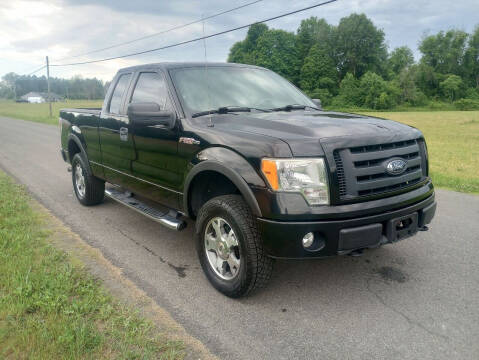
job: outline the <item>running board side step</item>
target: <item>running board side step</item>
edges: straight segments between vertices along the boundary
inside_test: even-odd
[[[105,189],[105,195],[110,198],[132,209],[161,224],[170,229],[178,231],[183,230],[186,226],[186,222],[180,219],[180,214],[173,210],[164,210],[164,211],[157,209],[142,202],[137,199],[129,193],[120,191],[112,188]]]

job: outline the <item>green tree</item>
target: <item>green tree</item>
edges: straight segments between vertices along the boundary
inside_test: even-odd
[[[300,78],[300,87],[309,94],[313,92],[313,90],[320,89],[327,89],[330,94],[337,94],[338,86],[337,82],[338,76],[334,61],[322,47],[318,44],[315,44],[310,50],[308,56],[304,59],[304,64],[301,69]]]
[[[419,68],[415,65],[410,67],[404,68],[399,75],[397,79],[397,86],[400,91],[399,103],[407,103],[411,105],[416,106],[425,105],[427,101],[426,95],[416,86],[417,68]]]
[[[256,49],[258,39],[266,32],[268,31],[267,25],[262,23],[258,24],[253,24],[248,30],[245,40],[235,43],[230,50],[228,58],[228,62],[250,64],[255,64],[254,53]]]
[[[343,80],[342,80],[340,84],[339,95],[333,103],[338,106],[361,106],[362,102],[359,90],[359,81],[351,73],[347,73]]]
[[[464,72],[465,51],[468,34],[459,30],[450,30],[446,32],[441,31],[435,35],[425,37],[420,43],[419,48],[422,54],[421,62],[433,68],[435,72],[442,74],[449,74],[462,75]]]
[[[281,30],[269,30],[265,32],[258,38],[255,51],[253,53],[256,65],[262,66],[272,70],[280,74],[289,80],[297,84],[299,75],[296,70],[298,59],[295,44],[295,34]]]
[[[406,46],[402,46],[397,48],[393,50],[389,56],[388,61],[388,66],[389,70],[393,72],[395,75],[399,75],[404,69],[409,67],[414,64],[414,57],[412,52],[410,48]]]
[[[247,63],[246,58],[246,53],[244,49],[244,41],[240,41],[235,43],[234,43],[232,47],[230,49],[227,61],[233,63]]]
[[[431,66],[422,63],[417,66],[415,72],[415,82],[418,87],[426,96],[430,97],[439,96],[439,91],[438,93],[440,79],[439,78],[439,74],[437,74]]]
[[[15,95],[14,89],[11,88],[5,81],[1,81],[0,84],[0,99],[14,99]]]
[[[468,46],[465,56],[466,80],[469,86],[476,87],[479,91],[479,24],[471,35],[469,39]]]
[[[418,90],[415,83],[415,74],[414,69],[409,68],[405,68],[400,72],[398,80],[399,86],[401,93],[401,102],[413,102],[416,94]]]
[[[341,106],[365,106],[371,108],[389,108],[399,103],[415,105],[423,105],[431,98],[446,98],[453,101],[464,96],[474,100],[479,92],[479,25],[471,35],[459,30],[442,31],[423,38],[419,46],[423,58],[416,65],[411,49],[405,46],[396,48],[388,56],[383,31],[375,26],[372,21],[363,14],[353,14],[341,19],[337,27],[328,24],[326,20],[311,17],[302,21],[295,34],[280,30],[269,29],[264,23],[251,26],[244,40],[233,44],[227,61],[253,64],[266,67],[284,76],[299,86],[312,97],[320,97],[325,104],[329,102]]]
[[[333,55],[332,40],[332,35],[333,27],[327,23],[326,19],[319,19],[316,17],[311,17],[302,21],[297,31],[296,39],[297,53],[299,58],[300,68],[301,68],[312,47],[316,45],[328,53],[329,57]]]
[[[397,104],[400,94],[400,90],[394,82],[387,82],[378,74],[372,72],[368,72],[361,77],[359,87],[359,92],[362,105],[373,109],[388,109],[393,107]]]
[[[17,94],[17,82],[20,76],[15,73],[11,72],[6,74],[1,78],[4,85],[3,85],[5,89],[5,94],[7,94],[8,98],[14,98]]]
[[[373,109],[377,108],[377,104],[379,97],[385,90],[385,86],[384,81],[380,76],[372,72],[368,72],[362,76],[360,80],[359,91],[361,99],[361,104],[368,107]]]
[[[104,97],[105,92],[103,82],[97,78],[89,79],[84,79],[80,76],[76,76],[71,79],[50,78],[51,92],[68,98],[77,99],[100,99]],[[38,77],[34,75],[32,76],[18,75],[14,73],[10,73],[2,76],[2,90],[0,90],[0,97],[5,98],[13,98],[12,92],[15,92],[17,98],[29,92],[47,92],[47,81],[45,76]]]
[[[330,93],[328,89],[324,88],[318,88],[307,94],[313,99],[320,99],[323,106],[326,105],[330,105],[333,98],[332,94]]]
[[[359,78],[368,71],[383,73],[387,57],[387,52],[384,40],[384,32],[374,26],[371,20],[363,14],[353,14],[349,16],[341,19],[337,27],[334,35],[334,39],[336,46],[335,50],[336,54],[338,67],[342,76],[349,72],[355,77]]]
[[[469,99],[478,100],[479,100],[479,88],[468,88],[465,92],[464,97]]]
[[[463,88],[463,83],[462,78],[456,75],[449,75],[446,79],[440,83],[440,87],[442,90],[445,96],[449,98],[452,103],[455,100],[459,97],[459,94]]]

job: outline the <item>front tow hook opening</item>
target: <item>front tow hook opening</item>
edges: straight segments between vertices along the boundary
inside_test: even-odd
[[[408,218],[406,219],[401,220],[396,223],[396,230],[399,231],[407,229],[411,226],[413,222],[412,219]]]

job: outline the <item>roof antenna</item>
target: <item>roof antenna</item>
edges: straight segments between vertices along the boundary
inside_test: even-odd
[[[205,63],[206,80],[207,84],[208,107],[208,110],[212,109],[211,108],[211,103],[209,85],[208,68],[207,53],[206,46],[205,27],[205,23],[204,14],[202,14],[203,36],[204,53]],[[209,116],[209,122],[208,127],[214,127],[214,125],[212,122],[212,114],[210,111]]]

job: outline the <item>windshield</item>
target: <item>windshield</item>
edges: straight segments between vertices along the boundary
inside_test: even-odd
[[[245,67],[212,66],[206,69],[202,67],[177,69],[172,72],[173,79],[177,90],[182,101],[190,113],[195,113],[225,107],[243,107],[261,109],[272,109],[294,104],[316,107],[312,101],[287,81],[272,71]]]

